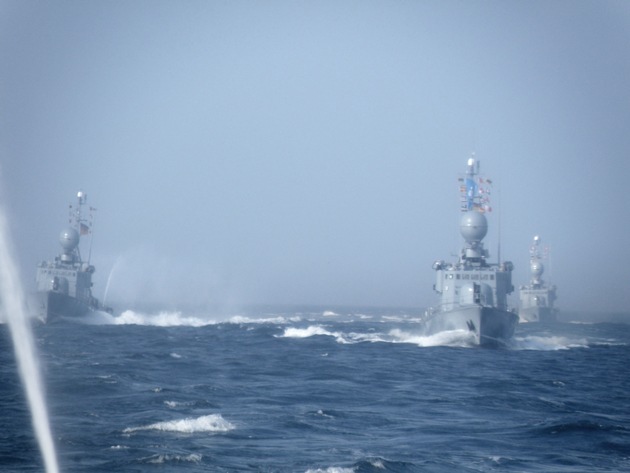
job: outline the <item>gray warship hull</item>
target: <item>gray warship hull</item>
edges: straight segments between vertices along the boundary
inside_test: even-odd
[[[67,318],[78,318],[86,315],[96,309],[88,304],[76,298],[60,293],[52,291],[38,292],[33,295],[30,302],[31,312],[39,319],[44,322],[52,322]]]
[[[533,307],[529,308],[521,308],[519,311],[519,316],[520,322],[525,323],[552,323],[557,322],[557,309],[548,307]]]
[[[459,179],[460,183],[461,203],[460,233],[465,241],[457,262],[449,263],[442,260],[435,261],[432,266],[436,273],[436,281],[432,289],[441,296],[438,308],[428,310],[425,317],[427,335],[451,331],[462,331],[474,335],[475,344],[482,346],[503,346],[512,337],[518,322],[518,315],[508,309],[507,295],[513,292],[512,278],[513,264],[509,261],[500,261],[494,264],[488,263],[489,251],[485,249],[482,241],[488,230],[488,223],[485,214],[491,211],[488,198],[490,191],[486,186],[491,184],[491,180],[479,176],[479,163],[473,158],[468,160],[465,177]]]
[[[91,235],[91,220],[87,220],[82,217],[82,207],[86,205],[87,195],[80,190],[77,194],[78,202],[76,206],[69,205],[71,226],[64,228],[59,237],[59,242],[62,248],[62,253],[52,260],[40,262],[37,267],[35,280],[36,290],[29,298],[27,302],[31,313],[43,322],[47,322],[65,318],[75,318],[84,316],[94,311],[104,311],[112,314],[112,309],[103,305],[92,294],[92,277],[96,268],[81,258],[79,243],[82,235]],[[90,207],[90,214],[94,212],[94,208]]]
[[[461,331],[472,332],[475,336],[475,341],[479,346],[494,347],[504,346],[513,335],[516,326],[518,322],[518,316],[512,312],[490,307],[471,305],[471,306],[455,308],[451,310],[432,313],[426,320],[426,334],[431,335],[447,331]]]
[[[542,278],[545,268],[543,263],[543,259],[548,257],[548,248],[544,249],[541,246],[541,238],[536,234],[530,247],[530,265],[531,279],[529,283],[520,287],[520,299],[519,314],[520,322],[525,323],[552,323],[557,321],[557,316],[558,310],[554,306],[556,298],[556,285],[547,285]]]

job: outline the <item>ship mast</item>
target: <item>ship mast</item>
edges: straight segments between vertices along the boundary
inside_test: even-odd
[[[487,232],[487,221],[484,214],[491,211],[489,204],[489,187],[493,181],[479,176],[479,162],[474,157],[474,153],[468,161],[465,177],[459,177],[460,185],[460,198],[461,204],[460,209],[463,214],[460,223],[460,231],[466,243],[461,252],[459,264],[468,267],[482,267],[487,265],[486,260],[489,256],[488,251],[484,249],[482,241]]]
[[[69,206],[70,211],[69,222],[77,231],[79,233],[80,237],[91,234],[92,222],[91,214],[89,219],[84,218],[82,214],[82,208],[87,202],[87,194],[80,189],[77,193],[77,204],[74,210],[72,205]],[[92,240],[90,237],[90,246],[88,254],[88,266],[91,258]],[[79,257],[79,261],[82,261],[80,251],[79,244],[76,249]]]
[[[473,210],[482,213],[491,212],[490,201],[490,191],[492,184],[492,180],[480,177],[480,162],[475,159],[475,153],[473,152],[467,163],[467,170],[464,178],[459,177],[460,187],[460,211],[464,213]]]

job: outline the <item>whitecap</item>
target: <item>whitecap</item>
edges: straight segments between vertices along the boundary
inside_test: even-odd
[[[405,317],[396,315],[384,315],[380,318],[384,321],[391,322],[403,322],[407,319]]]
[[[202,459],[202,455],[198,454],[179,455],[175,454],[160,454],[148,458],[144,460],[146,463],[157,464],[162,464],[170,462],[184,462],[199,463]]]
[[[318,335],[334,337],[338,343],[347,344],[351,344],[364,342],[379,343],[408,343],[417,345],[421,347],[447,346],[466,347],[476,346],[475,334],[469,331],[459,330],[442,332],[428,336],[405,332],[399,329],[393,329],[387,335],[380,333],[361,333],[355,332],[347,333],[330,331],[319,325],[312,325],[306,328],[287,327],[281,337],[290,338],[307,338]]]
[[[164,403],[167,407],[171,408],[186,407],[192,406],[195,402],[188,401],[184,402],[176,401],[172,401],[166,400],[168,401],[164,401]]]
[[[565,350],[573,348],[587,348],[589,345],[588,341],[584,339],[580,339],[572,340],[566,337],[560,336],[532,336],[520,337],[515,337],[511,342],[511,348],[518,350],[535,350],[542,351]]]
[[[356,342],[350,339],[344,334],[340,332],[332,332],[319,325],[315,325],[305,328],[289,327],[285,329],[283,335],[278,336],[282,338],[307,338],[318,335],[331,337],[335,338],[338,343],[347,344]]]
[[[206,432],[225,432],[235,429],[234,425],[227,421],[219,414],[214,414],[193,418],[187,418],[178,420],[159,422],[145,426],[137,427],[132,427],[124,429],[123,433],[131,433],[144,430],[153,430],[169,432],[191,433]]]
[[[311,337],[317,335],[322,335],[331,336],[335,337],[339,335],[338,333],[333,333],[327,330],[324,327],[317,325],[304,328],[289,327],[284,330],[283,337],[290,338],[306,338]]]
[[[216,321],[192,316],[186,316],[178,311],[171,312],[167,311],[162,311],[156,314],[146,314],[130,310],[126,310],[116,317],[112,317],[112,323],[116,325],[130,325],[153,326],[165,327],[180,326],[200,327],[208,325],[213,325],[217,323]]]
[[[360,333],[352,332],[347,335],[347,339],[357,342],[385,342],[387,341],[382,334],[376,333]]]
[[[320,468],[314,469],[309,469],[305,472],[307,473],[354,473],[355,469],[354,468],[336,467],[329,467],[324,469]]]
[[[228,323],[239,324],[271,324],[282,325],[291,322],[297,322],[301,321],[301,317],[297,316],[289,317],[278,316],[274,317],[260,318],[252,318],[239,315],[231,317],[228,321]]]
[[[423,347],[448,346],[455,347],[470,347],[476,345],[476,339],[475,334],[469,331],[461,330],[445,331],[430,335],[423,335],[406,332],[398,329],[392,329],[389,333],[395,343],[411,343]]]

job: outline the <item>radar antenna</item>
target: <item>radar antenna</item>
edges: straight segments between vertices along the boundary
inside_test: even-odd
[[[87,194],[80,189],[77,193],[77,202],[76,209],[73,209],[72,203],[69,206],[69,223],[76,229],[80,236],[92,235],[93,217],[92,212],[97,209],[90,207],[90,211],[89,218],[84,218],[82,211],[84,206],[87,205]],[[90,244],[88,254],[88,266],[91,260],[92,244],[92,236],[90,239]],[[81,260],[79,245],[77,249],[79,256],[79,260]]]

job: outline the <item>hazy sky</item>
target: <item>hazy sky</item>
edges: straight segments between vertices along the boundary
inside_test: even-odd
[[[186,300],[196,304],[284,303],[416,306],[435,304],[433,260],[448,259],[460,250],[458,178],[473,150],[481,163],[482,172],[495,181],[488,247],[495,260],[501,214],[501,257],[515,262],[514,286],[528,281],[528,248],[535,233],[551,246],[551,269],[544,275],[557,285],[560,309],[627,311],[630,306],[630,195],[630,2],[626,1],[108,1],[0,1],[0,183],[26,287],[33,284],[35,263],[59,253],[58,236],[66,221],[68,204],[82,188],[97,211],[92,259],[96,265],[95,296],[102,298],[111,271],[108,299],[118,310],[145,302],[172,307]]]

